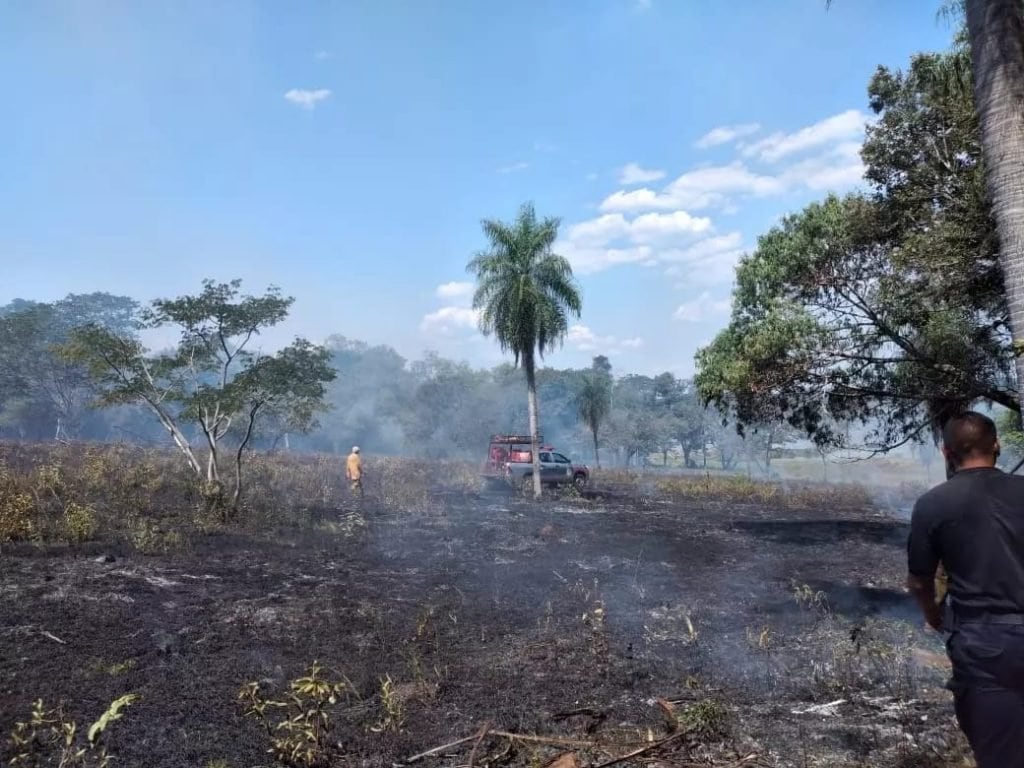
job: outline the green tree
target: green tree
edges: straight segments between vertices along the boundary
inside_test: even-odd
[[[1010,324],[1013,330],[1013,343],[1017,382],[1024,382],[1024,3],[1020,0],[965,0],[966,18],[970,42],[974,91],[980,122],[980,132],[988,185],[999,242],[999,259],[1004,273]],[[1024,404],[1024,386],[1019,386],[1018,396]]]
[[[730,325],[699,355],[697,383],[701,396],[733,414],[741,424],[793,424],[822,444],[840,440],[832,425],[859,421],[874,426],[868,437],[881,449],[924,438],[950,414],[979,399],[1018,409],[1012,344],[996,238],[985,191],[976,117],[968,88],[950,87],[948,73],[959,71],[956,52],[915,56],[906,74],[879,68],[868,88],[872,107],[881,117],[869,130],[862,153],[872,194],[829,198],[785,219],[759,240],[757,250],[740,260]]]
[[[148,329],[173,327],[181,334],[177,346],[170,352],[150,355],[137,339],[92,323],[75,330],[62,350],[67,359],[87,365],[100,394],[100,405],[141,403],[159,419],[197,477],[204,481],[204,492],[210,504],[226,513],[238,511],[243,492],[242,462],[258,420],[264,413],[284,414],[296,430],[308,429],[324,405],[325,384],[334,378],[327,351],[300,338],[274,354],[250,351],[249,343],[263,330],[283,321],[293,300],[270,288],[263,296],[240,295],[240,280],[227,283],[204,282],[203,290],[195,295],[154,301],[142,320]],[[222,442],[234,423],[240,436],[233,451],[235,480],[230,507],[226,503],[223,479]],[[205,467],[180,426],[187,421],[197,426],[206,445]]]
[[[133,317],[138,305],[130,298],[101,293],[73,294],[53,303],[37,303],[18,300],[0,309],[0,426],[12,428],[21,436],[42,436],[43,430],[59,439],[80,437],[85,414],[92,392],[88,375],[82,365],[63,359],[55,353],[55,346],[65,342],[75,327],[91,323],[122,333],[133,333]]]
[[[551,251],[558,234],[559,220],[555,218],[538,219],[532,203],[521,206],[516,222],[508,223],[496,220],[484,220],[481,225],[489,243],[488,249],[477,254],[467,265],[467,270],[476,277],[477,284],[472,306],[480,312],[480,329],[486,335],[494,335],[503,351],[512,351],[516,365],[522,365],[527,380],[529,429],[532,439],[534,497],[539,498],[541,494],[538,435],[539,427],[536,375],[537,358],[561,344],[567,331],[569,316],[579,317],[582,303],[569,261]]]
[[[575,400],[579,418],[591,433],[594,450],[596,467],[600,468],[599,441],[599,432],[609,414],[611,406],[611,389],[609,377],[596,372],[588,372],[584,377],[582,385],[576,395]]]

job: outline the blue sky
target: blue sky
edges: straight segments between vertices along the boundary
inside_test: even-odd
[[[478,0],[307,2],[41,2],[0,6],[0,84],[6,107],[0,128],[0,304],[16,297],[50,300],[72,292],[106,290],[146,299],[193,291],[203,278],[242,278],[252,291],[274,283],[297,299],[291,319],[267,343],[299,334],[318,340],[332,333],[393,346],[411,358],[428,348],[481,365],[501,360],[496,346],[474,331],[463,265],[482,244],[480,218],[512,218],[523,200],[564,221],[558,251],[573,260],[584,294],[584,315],[550,365],[579,365],[604,352],[619,371],[690,373],[693,354],[726,321],[732,264],[782,214],[860,179],[857,146],[867,117],[865,85],[878,63],[902,67],[914,51],[946,48],[952,29],[936,19],[937,0],[838,0],[827,13],[822,0],[524,0],[500,3]]]

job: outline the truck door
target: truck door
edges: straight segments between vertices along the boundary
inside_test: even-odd
[[[556,452],[551,455],[554,463],[554,475],[562,481],[568,482],[572,480],[572,468],[571,461],[562,454]]]
[[[553,462],[551,453],[547,451],[540,451],[539,456],[541,467],[541,477],[542,481],[549,481],[554,480],[557,474],[555,470],[556,466]]]

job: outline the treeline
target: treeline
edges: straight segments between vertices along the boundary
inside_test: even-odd
[[[258,424],[250,443],[253,450],[345,453],[356,443],[367,453],[446,458],[480,458],[492,433],[527,431],[527,417],[521,372],[509,364],[483,370],[429,353],[421,360],[407,361],[393,349],[331,335],[324,343],[335,378],[326,384],[326,410],[317,414],[317,423],[309,432],[291,431],[286,420],[268,416]],[[608,407],[599,424],[598,445],[604,465],[659,464],[767,471],[775,448],[794,435],[780,428],[748,430],[745,440],[714,410],[703,409],[691,382],[666,373],[654,377],[617,373],[608,359],[600,355],[590,369],[540,369],[537,374],[543,439],[582,459],[594,461],[594,439],[581,414],[580,393],[589,377],[600,375],[609,381]],[[58,353],[76,328],[95,325],[123,335],[136,335],[140,304],[128,297],[97,293],[69,296],[52,304],[18,300],[0,308],[0,439],[124,441],[167,446],[168,434],[148,409],[134,402],[96,408],[99,392],[84,365]],[[199,447],[204,443],[200,429],[188,427],[185,436]]]

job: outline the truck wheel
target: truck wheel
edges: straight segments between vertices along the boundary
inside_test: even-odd
[[[573,479],[573,484],[577,490],[582,490],[586,486],[587,482],[587,476],[583,473],[577,473]]]

